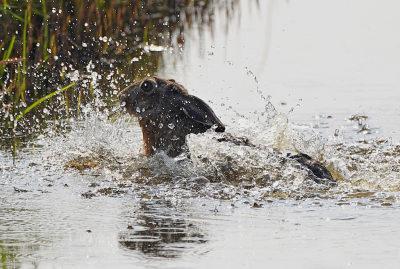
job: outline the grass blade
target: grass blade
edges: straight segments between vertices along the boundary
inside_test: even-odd
[[[71,84],[61,89],[49,94],[35,102],[19,115],[16,118],[14,122],[18,121],[20,119],[27,113],[31,110],[33,109],[41,103],[52,97],[57,94],[62,92],[66,90],[74,85],[74,83]]]
[[[14,35],[11,40],[10,44],[8,48],[5,52],[3,56],[3,61],[1,62],[9,60],[9,58],[11,54],[14,44],[15,40],[15,35]],[[0,77],[1,79],[4,73],[5,67],[5,66],[0,65]],[[2,85],[4,84],[2,83],[1,83]]]
[[[48,19],[46,5],[45,1],[42,1],[42,11],[44,15],[43,16],[43,37],[43,58],[46,62],[49,56],[47,51],[48,41]]]
[[[1,60],[0,62],[0,66],[3,65],[5,65],[11,63],[21,62],[25,60],[24,58],[12,58],[5,60]]]
[[[14,17],[21,21],[22,22],[24,22],[24,19],[11,11],[11,10],[0,6],[0,10],[4,12],[5,13],[9,13]],[[5,7],[7,6],[5,5],[4,5]]]

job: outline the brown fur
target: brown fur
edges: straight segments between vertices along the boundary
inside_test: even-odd
[[[186,148],[186,136],[190,133],[202,133],[215,125],[217,131],[222,132],[226,129],[209,106],[200,99],[187,93],[189,92],[181,85],[170,79],[165,79],[154,76],[138,81],[121,91],[119,95],[120,101],[129,113],[137,117],[143,133],[144,151],[144,155],[152,155],[157,152],[162,151],[173,158],[183,152]],[[152,89],[148,91],[144,89],[148,84],[152,84]]]

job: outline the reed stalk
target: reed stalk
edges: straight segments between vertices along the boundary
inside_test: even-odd
[[[46,1],[42,0],[42,4],[43,20],[43,38],[42,42],[43,46],[42,45],[43,51],[43,60],[46,62],[49,56],[47,51],[48,39],[48,27],[47,14]]]
[[[80,89],[79,92],[77,104],[77,116],[78,118],[80,113],[80,109],[82,98],[82,89]]]
[[[16,91],[16,95],[15,93],[13,102],[14,108],[15,112],[20,101],[24,102],[24,95],[26,84],[26,80],[25,76],[26,72],[26,64],[27,44],[27,27],[29,22],[28,21],[28,14],[29,10],[25,10],[24,22],[23,43],[23,55],[22,70],[21,70],[19,64],[18,67],[18,85]]]
[[[11,39],[10,44],[5,52],[3,56],[2,62],[5,64],[1,65],[0,66],[0,78],[3,77],[5,68],[6,67],[6,63],[8,63],[10,58],[11,53],[13,49],[16,36],[14,34],[13,37]],[[3,87],[4,85],[4,83],[1,79],[0,82]]]

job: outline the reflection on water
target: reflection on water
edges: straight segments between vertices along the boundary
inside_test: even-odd
[[[178,208],[169,200],[143,200],[139,202],[138,208],[127,217],[135,220],[130,223],[125,231],[121,232],[118,238],[119,243],[126,249],[140,251],[149,256],[169,258],[178,258],[192,244],[202,244],[207,242],[206,236],[195,223],[186,221],[187,213],[176,211]]]
[[[20,262],[18,261],[18,257],[23,250],[22,249],[23,246],[27,245],[26,242],[20,242],[14,239],[9,240],[5,239],[6,240],[0,240],[0,244],[1,264],[7,265],[6,264],[10,265],[12,264],[16,267],[20,267]]]

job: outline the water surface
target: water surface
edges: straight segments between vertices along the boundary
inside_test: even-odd
[[[149,159],[142,156],[141,133],[136,121],[127,115],[112,117],[89,106],[85,107],[87,115],[84,120],[70,123],[70,131],[63,134],[50,132],[26,143],[14,153],[9,146],[3,146],[0,152],[0,243],[1,263],[6,268],[226,268],[256,268],[269,266],[307,268],[374,268],[379,267],[396,268],[400,257],[397,237],[399,230],[400,146],[398,121],[400,116],[397,105],[400,98],[398,70],[400,66],[399,40],[395,34],[399,32],[398,2],[389,0],[384,4],[373,1],[333,1],[323,2],[263,1],[259,3],[242,1],[228,26],[222,23],[225,13],[215,13],[215,28],[208,29],[200,36],[194,34],[187,40],[179,62],[166,51],[160,75],[171,77],[185,85],[189,91],[207,101],[232,133],[246,136],[255,143],[290,151],[300,150],[322,160],[338,179],[338,186],[328,187],[309,180],[306,173],[293,162],[282,165],[264,150],[237,147],[216,142],[214,132],[189,136],[188,142],[192,155],[192,163],[180,157],[173,159],[161,154]]]

